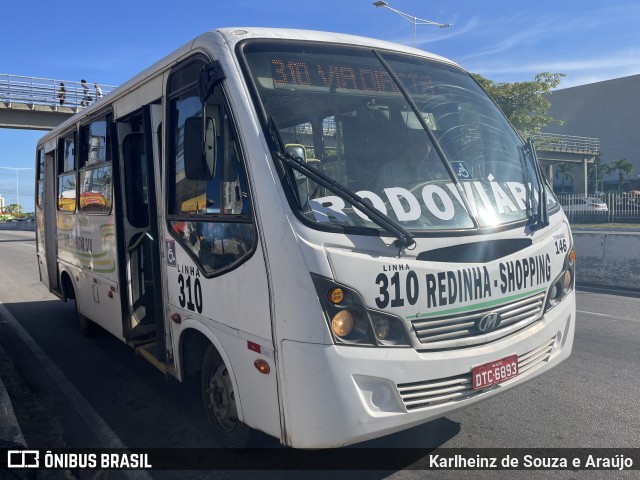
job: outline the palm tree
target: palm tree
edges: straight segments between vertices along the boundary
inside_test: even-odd
[[[593,191],[604,191],[604,176],[609,173],[608,164],[602,163],[601,156],[597,156],[594,162],[590,167],[588,173],[589,183],[593,185]]]
[[[613,162],[607,166],[608,173],[618,172],[619,188],[621,191],[623,188],[624,180],[625,176],[630,176],[632,172],[633,168],[633,164],[629,162],[626,158],[623,158]]]
[[[573,175],[573,164],[569,163],[562,163],[558,166],[557,175],[562,175],[562,188],[564,194],[565,188],[565,180],[572,179]]]

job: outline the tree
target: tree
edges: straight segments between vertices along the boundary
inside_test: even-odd
[[[609,165],[602,162],[601,160],[601,156],[597,156],[593,164],[589,165],[588,172],[588,179],[589,189],[593,191],[603,191],[604,176],[609,172]]]
[[[564,162],[558,165],[556,175],[561,176],[562,180],[562,189],[564,194],[565,188],[565,180],[573,178],[573,164]]]
[[[495,101],[519,133],[525,138],[534,135],[539,134],[542,128],[552,123],[559,124],[564,122],[555,119],[547,113],[551,103],[544,95],[548,93],[559,85],[565,74],[544,72],[536,75],[533,81],[518,82],[510,83],[506,82],[498,83],[487,79],[478,74],[473,74],[474,77]]]
[[[624,176],[630,176],[633,170],[633,164],[629,162],[626,158],[622,158],[607,165],[607,173],[618,173],[618,179],[619,183],[618,186],[621,191],[623,189],[624,181]]]
[[[21,210],[21,206],[19,204],[13,203],[5,207],[5,212],[14,215],[19,215]]]

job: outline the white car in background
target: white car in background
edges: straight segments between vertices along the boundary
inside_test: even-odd
[[[565,197],[560,199],[560,203],[565,213],[600,213],[609,211],[607,204],[601,198],[581,197]]]

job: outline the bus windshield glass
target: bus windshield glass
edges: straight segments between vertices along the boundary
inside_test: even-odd
[[[538,186],[533,160],[517,134],[493,102],[468,73],[448,63],[399,53],[347,46],[325,45],[315,43],[255,41],[244,45],[243,52],[251,79],[255,85],[264,111],[287,151],[357,195],[409,231],[452,230],[493,227],[525,220],[535,215]],[[346,200],[297,171],[285,168],[293,208],[312,224],[376,228],[369,218]]]

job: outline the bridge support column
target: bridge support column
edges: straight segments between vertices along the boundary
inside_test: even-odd
[[[547,167],[547,171],[546,174],[548,183],[549,183],[552,187],[554,182],[553,164],[549,163],[546,167]]]
[[[578,166],[573,176],[573,194],[582,194],[586,195],[588,192],[588,160],[589,160],[586,156]]]

